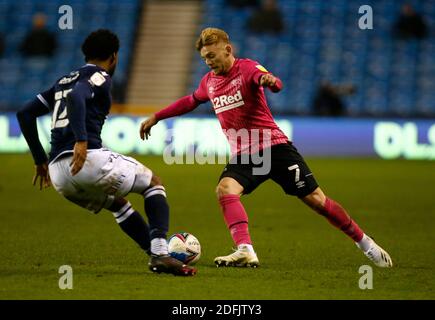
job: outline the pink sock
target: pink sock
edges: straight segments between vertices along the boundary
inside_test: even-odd
[[[226,224],[236,245],[245,244],[251,244],[251,241],[248,229],[248,217],[238,195],[225,195],[221,197],[220,196],[219,200],[223,213]]]
[[[326,201],[323,209],[316,210],[318,213],[326,217],[327,220],[333,225],[341,230],[350,237],[356,242],[359,242],[363,237],[363,232],[357,224],[350,217],[342,206],[330,198],[326,198]]]

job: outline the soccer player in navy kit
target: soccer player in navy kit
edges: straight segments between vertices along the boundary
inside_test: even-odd
[[[111,80],[117,64],[119,45],[118,37],[109,30],[101,29],[90,34],[83,43],[82,50],[87,64],[59,79],[50,89],[39,94],[21,110],[16,113],[22,131],[34,159],[36,171],[33,181],[34,186],[38,179],[40,188],[53,185],[56,190],[70,201],[95,213],[104,208],[112,212],[121,229],[151,256],[149,264],[150,271],[161,272],[184,276],[196,274],[196,269],[186,265],[168,255],[166,237],[169,221],[169,207],[167,203],[165,190],[160,179],[149,169],[134,159],[111,151],[102,147],[101,131],[111,106]],[[51,151],[48,159],[38,137],[36,118],[52,111]],[[143,195],[145,209],[149,225],[124,197],[131,192]]]

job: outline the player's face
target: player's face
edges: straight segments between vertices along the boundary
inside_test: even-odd
[[[217,75],[226,73],[230,69],[231,65],[231,58],[232,50],[230,44],[218,43],[217,44],[207,45],[203,46],[200,52],[202,58],[208,66]]]

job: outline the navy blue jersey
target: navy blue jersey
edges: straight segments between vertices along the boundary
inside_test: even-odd
[[[67,151],[72,151],[76,141],[88,141],[88,149],[97,149],[102,147],[101,131],[106,118],[110,110],[111,102],[110,88],[111,86],[111,79],[108,73],[102,68],[95,65],[88,64],[59,79],[52,88],[37,95],[38,98],[52,114],[51,139],[51,151],[49,155],[49,161],[53,160],[60,154]]]

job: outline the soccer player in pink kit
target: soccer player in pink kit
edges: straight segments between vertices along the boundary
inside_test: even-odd
[[[217,257],[214,261],[217,266],[259,267],[259,261],[253,247],[248,228],[248,217],[240,200],[241,195],[250,193],[264,181],[271,179],[280,185],[286,194],[295,195],[316,212],[323,216],[333,225],[348,235],[372,262],[379,267],[392,267],[392,261],[389,255],[368,236],[361,229],[351,218],[342,206],[324,194],[304,160],[297,150],[275,123],[267,104],[263,88],[267,88],[273,92],[279,92],[283,86],[281,80],[270,73],[258,63],[252,60],[235,58],[226,32],[216,28],[205,28],[196,42],[196,48],[205,62],[211,70],[202,79],[199,86],[193,94],[183,97],[141,123],[140,134],[142,139],[149,137],[151,128],[160,120],[188,113],[204,102],[210,100],[223,130],[230,143],[233,156],[221,175],[216,191],[226,224],[237,247],[235,252],[226,256]],[[270,170],[257,175],[254,170],[259,169],[259,163],[253,160],[255,155],[262,155],[270,164]],[[240,142],[240,133],[244,131],[251,133],[245,141]],[[249,154],[249,161],[243,161],[243,156]]]

